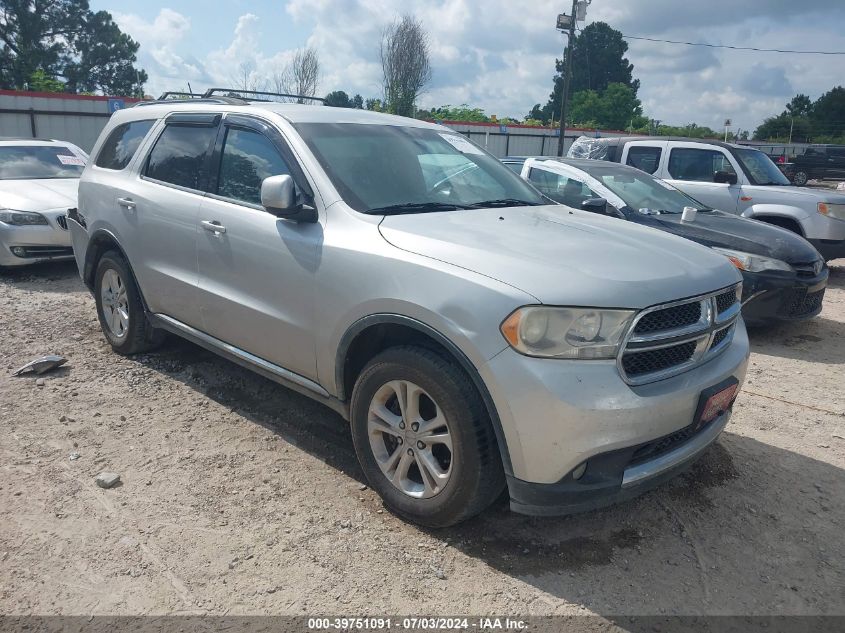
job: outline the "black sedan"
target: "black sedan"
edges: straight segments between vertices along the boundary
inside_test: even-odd
[[[820,313],[829,272],[822,258],[810,243],[794,233],[769,224],[708,208],[669,184],[635,168],[610,162],[580,159],[530,158],[503,158],[504,163],[531,183],[552,200],[568,206],[605,214],[673,233],[714,249],[727,257],[743,274],[743,316],[748,324],[758,325],[770,322],[809,319]],[[688,209],[684,220],[684,208]]]

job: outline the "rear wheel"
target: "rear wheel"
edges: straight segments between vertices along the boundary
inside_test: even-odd
[[[153,328],[147,321],[140,295],[128,265],[121,255],[115,251],[109,251],[100,258],[95,276],[95,298],[100,325],[106,338],[116,352],[126,355],[148,351],[161,344],[164,338],[164,332]]]
[[[800,170],[794,173],[793,180],[793,184],[800,186],[805,186],[809,179],[807,172],[802,170]]]
[[[359,461],[370,484],[380,495],[388,508],[407,519],[431,527],[445,527],[469,518],[486,508],[503,490],[504,475],[491,423],[475,387],[460,368],[431,350],[409,346],[388,349],[370,361],[360,374],[352,393],[351,416],[353,440]]]

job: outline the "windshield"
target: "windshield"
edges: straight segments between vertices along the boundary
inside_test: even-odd
[[[672,185],[633,168],[609,168],[598,170],[584,169],[611,191],[621,198],[627,206],[635,210],[645,209],[666,213],[682,213],[685,206],[691,206],[701,210],[707,209],[704,205],[672,186]]]
[[[302,123],[295,126],[319,161],[346,203],[358,212],[379,214],[442,211],[489,206],[516,206],[545,204],[536,191],[505,166],[457,133],[421,128],[386,125],[341,123]]]
[[[84,159],[73,152],[69,147],[57,145],[22,145],[20,146],[0,146],[0,179],[4,180],[19,179],[42,179],[79,178],[83,170],[85,163]]]
[[[789,181],[783,174],[769,156],[758,150],[742,149],[734,149],[733,153],[740,161],[746,174],[753,185],[790,185]]]

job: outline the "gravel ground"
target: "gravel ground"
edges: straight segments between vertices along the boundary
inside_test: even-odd
[[[375,494],[363,485],[345,423],[333,412],[188,343],[171,338],[162,351],[129,359],[112,353],[99,330],[92,299],[70,265],[53,265],[0,274],[0,311],[3,327],[0,357],[0,614],[524,614],[845,614],[845,428],[845,259],[833,267],[824,312],[812,322],[752,332],[753,351],[747,382],[727,431],[691,471],[654,492],[616,507],[567,518],[539,519],[510,514],[504,499],[480,517],[451,530],[427,531],[405,523],[385,511]],[[11,378],[9,371],[46,352],[64,354],[70,361],[38,385],[33,377]],[[93,480],[102,470],[121,474],[116,488],[100,489]]]

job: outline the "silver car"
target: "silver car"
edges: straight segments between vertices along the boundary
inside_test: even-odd
[[[33,139],[0,139],[0,267],[13,267],[51,260],[74,259],[65,216],[68,210],[76,206],[78,185],[87,157],[84,151],[69,142]]]
[[[103,132],[81,179],[78,210],[69,218],[80,275],[93,292],[104,335],[118,353],[130,354],[151,349],[170,331],[328,405],[349,420],[356,452],[367,480],[393,512],[427,526],[449,526],[482,511],[507,487],[514,511],[532,514],[558,514],[588,509],[636,494],[688,466],[723,431],[746,370],[749,346],[740,311],[740,275],[725,258],[681,238],[574,209],[562,212],[488,153],[453,131],[424,122],[358,110],[217,98],[185,103],[155,102],[116,112]]]

